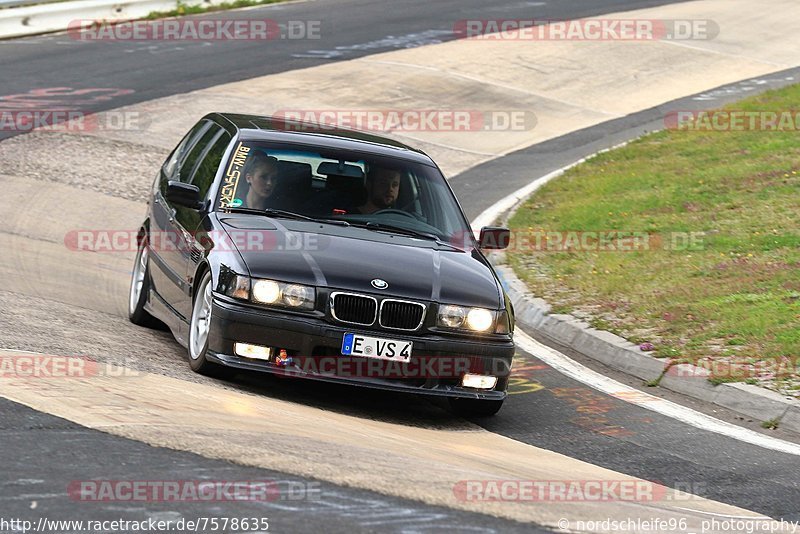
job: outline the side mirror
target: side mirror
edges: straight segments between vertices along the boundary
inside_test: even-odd
[[[167,185],[166,196],[166,200],[179,206],[182,206],[197,210],[202,207],[199,189],[196,185],[188,184],[178,181],[169,181]]]
[[[509,245],[511,234],[509,229],[500,227],[483,227],[480,231],[479,244],[480,248],[486,250],[497,250],[506,249]]]

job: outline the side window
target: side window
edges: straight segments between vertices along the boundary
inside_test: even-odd
[[[179,163],[179,178],[181,182],[190,183],[195,167],[218,133],[220,128],[209,123],[209,126],[203,130],[199,139],[194,145],[183,160]]]
[[[162,168],[165,176],[170,179],[174,177],[179,167],[179,163],[182,161],[190,147],[192,147],[197,137],[210,127],[211,123],[205,120],[196,124],[180,142],[167,159]]]
[[[199,187],[201,198],[205,198],[214,179],[227,147],[231,140],[231,136],[222,128],[211,122],[209,128],[201,133],[201,138],[194,145],[184,160],[180,163],[179,174],[182,182],[194,184]],[[190,230],[198,228],[202,221],[203,213],[193,209],[177,206],[176,211],[176,219],[183,228]]]
[[[226,150],[232,139],[230,135],[223,128],[216,128],[216,132],[213,138],[198,162],[191,178],[191,183],[197,186],[200,190],[201,198],[205,198],[213,182]]]

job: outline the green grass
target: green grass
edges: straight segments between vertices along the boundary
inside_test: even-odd
[[[778,428],[780,423],[779,419],[772,419],[762,422],[761,426],[766,429],[773,430]]]
[[[162,12],[151,12],[143,19],[148,20],[152,20],[180,16],[227,10],[245,7],[277,3],[287,0],[235,0],[232,2],[224,2],[213,6],[191,5],[178,1],[176,9]]]
[[[655,347],[654,356],[695,360],[705,357],[732,357],[756,361],[782,356],[797,357],[800,344],[800,132],[699,132],[670,130],[649,135],[617,150],[601,154],[546,185],[516,212],[509,224],[514,232],[561,231],[650,233],[649,248],[636,251],[550,251],[519,247],[507,253],[512,266],[533,292],[557,308],[591,313],[591,322],[631,339],[651,341]],[[782,111],[799,107],[800,87],[796,85],[739,102],[729,108]]]

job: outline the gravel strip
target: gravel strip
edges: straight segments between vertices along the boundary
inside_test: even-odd
[[[108,195],[135,201],[146,201],[149,189],[161,164],[169,152],[159,147],[62,132],[36,132],[8,139],[0,143],[0,160],[3,168],[19,176],[28,176],[34,179],[65,184],[83,189],[93,190]]]

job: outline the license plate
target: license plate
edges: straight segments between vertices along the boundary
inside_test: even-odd
[[[374,358],[397,361],[406,362],[410,361],[412,346],[412,342],[373,337],[352,333],[347,333],[344,335],[341,353],[344,355]]]

